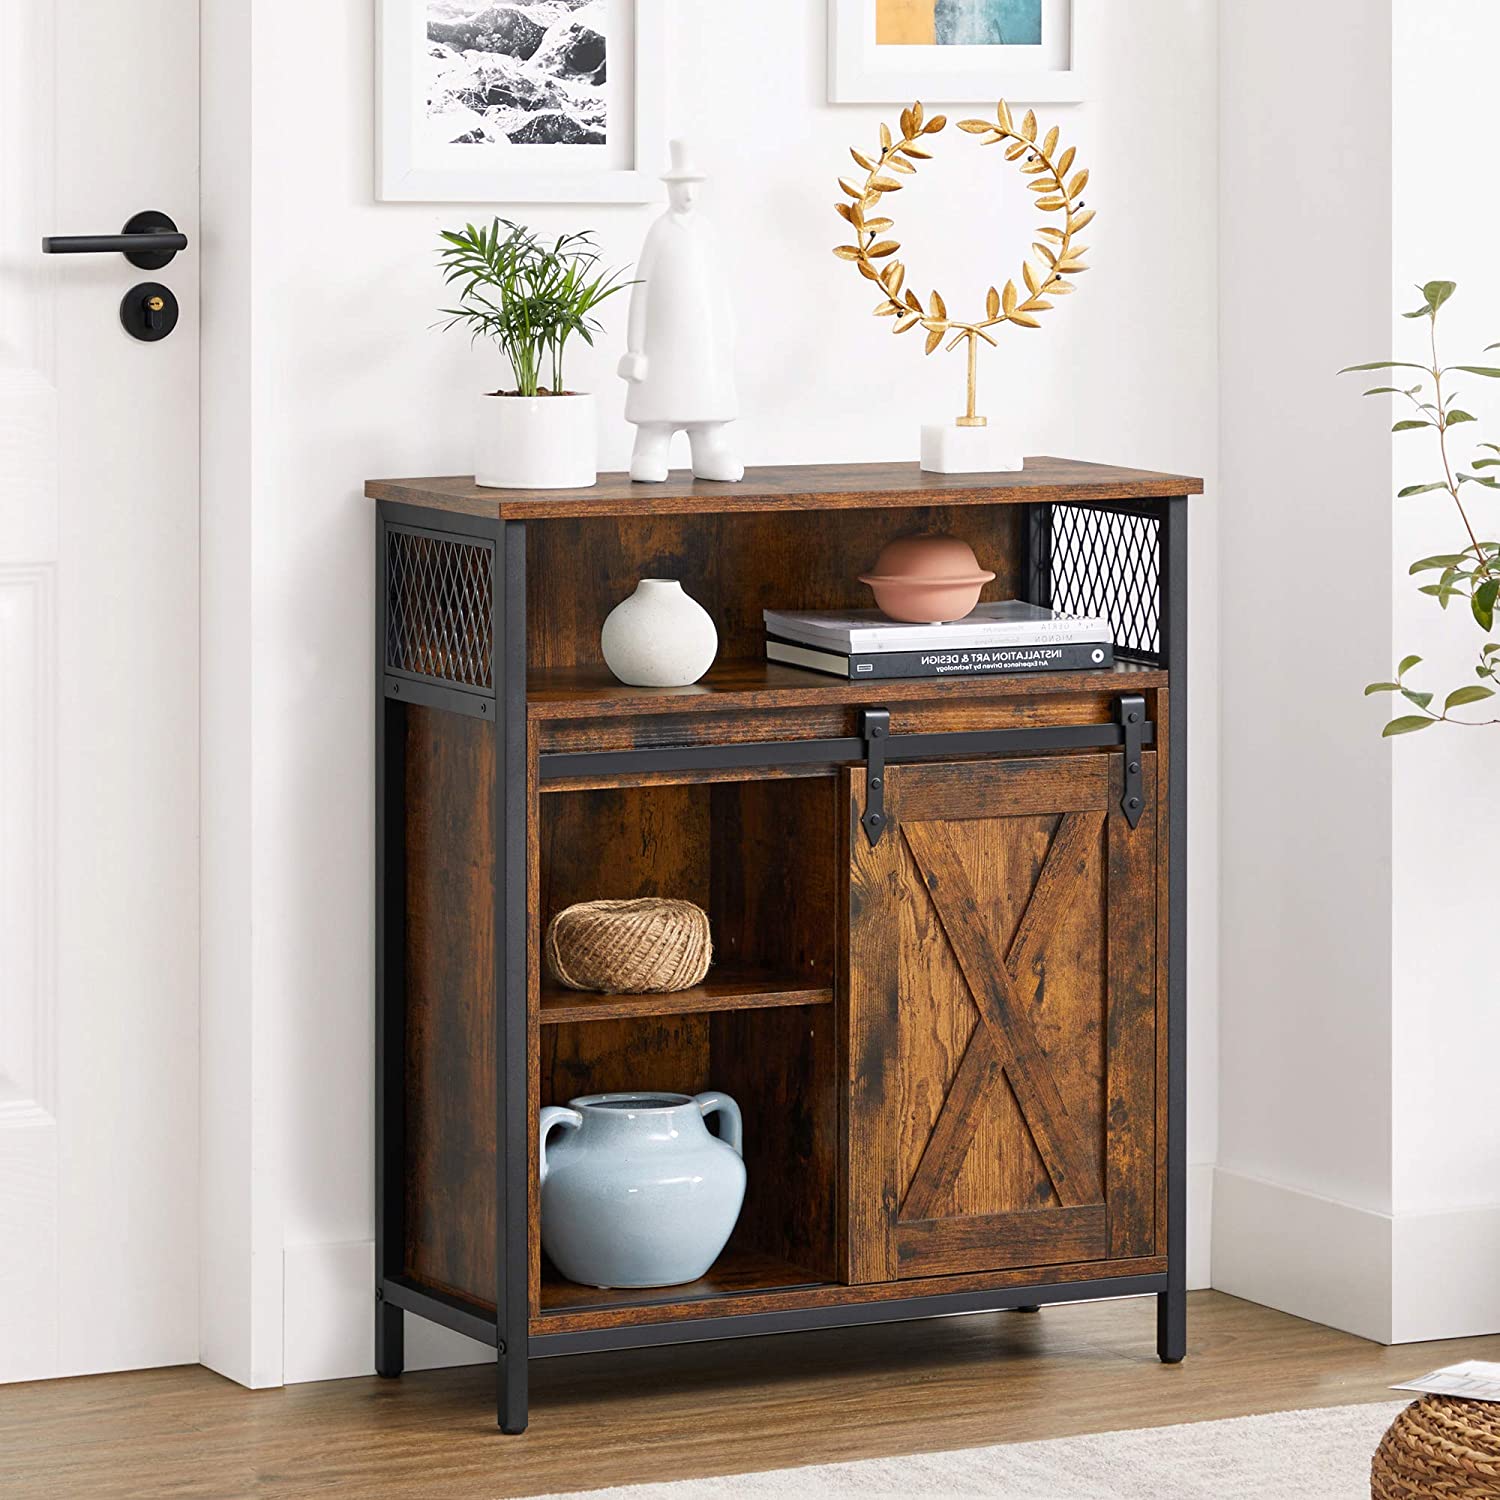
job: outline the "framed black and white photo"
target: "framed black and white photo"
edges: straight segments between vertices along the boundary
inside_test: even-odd
[[[1080,54],[1086,42],[1088,0],[829,0],[829,96],[832,103],[979,102],[1001,98],[1022,104],[1076,102],[1085,97],[1085,79]]]
[[[665,68],[665,31],[660,0],[379,0],[378,197],[387,201],[644,203],[660,196],[666,148],[660,108]]]

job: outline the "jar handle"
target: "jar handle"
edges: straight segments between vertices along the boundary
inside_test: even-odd
[[[726,1094],[715,1092],[705,1092],[695,1096],[694,1100],[704,1118],[716,1111],[723,1114],[720,1139],[734,1150],[737,1155],[743,1157],[743,1129],[741,1112],[735,1101]]]
[[[539,1160],[539,1182],[545,1182],[548,1172],[546,1149],[546,1140],[553,1127],[559,1124],[566,1125],[570,1130],[581,1127],[583,1116],[576,1110],[562,1106],[547,1106],[540,1110],[538,1136]]]

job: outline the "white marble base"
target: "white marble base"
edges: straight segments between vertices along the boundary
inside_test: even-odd
[[[921,432],[921,469],[928,472],[959,473],[1018,471],[1023,468],[1023,458],[1014,452],[1008,435],[1000,430],[988,427],[961,427],[952,423],[923,425]]]

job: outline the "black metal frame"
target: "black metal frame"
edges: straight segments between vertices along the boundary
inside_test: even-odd
[[[539,778],[543,781],[655,771],[709,771],[795,765],[831,765],[868,759],[868,741],[862,736],[851,736],[590,752],[558,752],[539,755]],[[1038,728],[885,735],[881,762],[985,754],[991,755],[1119,747],[1125,743],[1125,732],[1120,723]],[[1143,725],[1143,743],[1154,743],[1154,724]]]
[[[1160,566],[1162,654],[1170,682],[1168,821],[1168,1088],[1167,1287],[1158,1297],[1158,1355],[1164,1363],[1179,1363],[1186,1354],[1186,1134],[1187,914],[1188,504],[1186,496],[1164,500]]]
[[[1185,1220],[1187,500],[1174,497],[1150,502],[1087,502],[1090,508],[1158,518],[1160,652],[1133,654],[1170,671],[1169,782],[1166,802],[1169,884],[1166,1273],[725,1315],[566,1333],[529,1334],[528,1153],[523,1149],[496,1151],[497,1250],[496,1313],[404,1280],[404,923],[397,905],[404,890],[402,704],[410,702],[497,721],[494,763],[496,1078],[497,1141],[527,1140],[526,901],[526,539],[524,522],[444,517],[445,533],[493,542],[493,694],[391,670],[387,665],[387,540],[390,527],[433,531],[431,512],[382,501],[377,525],[376,696],[376,807],[376,1368],[384,1376],[402,1373],[406,1311],[496,1347],[499,1427],[514,1434],[526,1428],[528,1358],[846,1326],[1095,1298],[1155,1295],[1158,1301],[1158,1354],[1173,1363],[1185,1355]],[[820,739],[542,755],[538,767],[543,781],[603,774],[873,761],[869,737],[863,735]],[[1124,746],[1128,757],[1155,740],[1155,725],[1129,719],[1140,698],[1122,693],[1117,723],[1091,726],[881,736],[879,761]],[[1032,602],[1048,604],[1053,596],[1052,505],[1028,505],[1024,588]]]
[[[526,952],[527,890],[526,848],[526,540],[524,523],[506,522],[500,526],[502,556],[496,574],[494,613],[495,681],[504,716],[496,737],[494,804],[496,822],[494,845],[501,868],[495,884],[497,1144],[496,1159],[497,1223],[496,1291],[499,1425],[507,1434],[524,1432],[528,1419],[529,1242],[527,1076],[528,1050]],[[516,1149],[500,1149],[506,1143],[523,1143]]]

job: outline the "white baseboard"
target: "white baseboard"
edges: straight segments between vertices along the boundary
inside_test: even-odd
[[[1213,1188],[1213,1285],[1220,1290],[1387,1344],[1487,1335],[1500,1331],[1500,1205],[1424,1214],[1386,1215],[1220,1169]]]
[[[1212,1163],[1189,1163],[1187,1167],[1186,1218],[1186,1285],[1188,1290],[1207,1289],[1213,1285],[1211,1274],[1212,1216],[1214,1175],[1215,1169]]]
[[[1402,1343],[1500,1333],[1500,1204],[1483,1207],[1419,1215],[1398,1215],[1393,1222],[1392,1262],[1393,1284],[1392,1342]]]
[[[1212,1285],[1221,1291],[1383,1343],[1391,1343],[1391,1222],[1388,1216],[1226,1170],[1215,1169],[1213,1194]]]
[[[374,1374],[373,1300],[374,1249],[372,1240],[348,1243],[291,1247],[284,1252],[284,1380],[288,1384]],[[405,1366],[412,1370],[491,1362],[496,1358],[489,1347],[408,1313],[405,1320]]]

